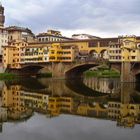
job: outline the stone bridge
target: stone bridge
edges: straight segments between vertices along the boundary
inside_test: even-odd
[[[33,76],[37,74],[38,73],[43,73],[52,72],[52,76],[55,78],[66,78],[68,79],[73,78],[77,78],[82,76],[83,72],[93,67],[95,67],[103,65],[108,65],[110,68],[115,69],[119,71],[121,75],[121,82],[134,82],[138,79],[140,79],[140,63],[138,63],[132,62],[134,63],[128,62],[116,62],[112,63],[107,61],[103,59],[97,59],[93,58],[95,59],[87,60],[77,61],[69,63],[70,62],[59,62],[39,63],[21,64],[21,69],[8,69],[8,73],[10,71],[25,75],[29,75]]]
[[[21,68],[19,69],[7,69],[7,72],[12,72],[21,74],[26,75],[36,75],[38,73],[43,73],[52,72],[52,76],[54,77],[63,78],[70,78],[81,77],[84,71],[85,71],[93,67],[99,66],[107,63],[108,62],[102,59],[91,59],[89,60],[84,60],[72,62],[56,62],[40,63],[35,63],[25,64],[21,64]]]

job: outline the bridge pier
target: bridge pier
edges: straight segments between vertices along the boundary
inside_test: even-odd
[[[131,65],[133,65],[129,62],[122,62],[121,65],[121,82],[135,82],[136,81],[135,74],[134,76],[131,69]]]
[[[52,73],[52,77],[55,78],[65,78],[65,73],[64,72],[67,66],[68,65],[64,65],[63,63],[52,63],[52,71],[51,69]]]

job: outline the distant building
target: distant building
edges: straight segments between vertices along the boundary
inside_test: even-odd
[[[71,38],[66,37],[62,36],[62,35],[60,31],[51,30],[49,30],[45,33],[40,33],[36,36],[38,41],[41,42],[54,42],[59,41],[72,40]]]
[[[8,32],[4,27],[0,27],[0,55],[2,59],[2,46],[8,45]]]
[[[4,27],[5,19],[4,12],[4,8],[0,2],[0,27]]]
[[[100,39],[100,37],[95,36],[87,34],[73,34],[72,37],[74,39]]]
[[[2,57],[2,46],[7,45],[8,41],[8,33],[6,29],[4,27],[5,18],[4,13],[4,8],[1,4],[0,2],[0,60]]]
[[[30,42],[34,40],[35,38],[35,36],[30,29],[22,27],[14,26],[10,26],[5,29],[8,31],[8,41],[17,40],[23,40],[27,42]]]

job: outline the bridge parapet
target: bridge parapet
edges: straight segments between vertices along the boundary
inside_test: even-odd
[[[85,58],[87,59],[77,60],[73,61],[78,64],[82,64],[87,63],[88,64],[89,63],[93,63],[104,64],[108,64],[109,61],[107,59],[99,58]]]

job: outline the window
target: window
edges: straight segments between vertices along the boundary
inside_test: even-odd
[[[39,38],[39,42],[41,42],[41,38]]]
[[[132,59],[135,59],[136,57],[137,56],[132,56]]]
[[[135,50],[133,50],[133,53],[135,53]]]

